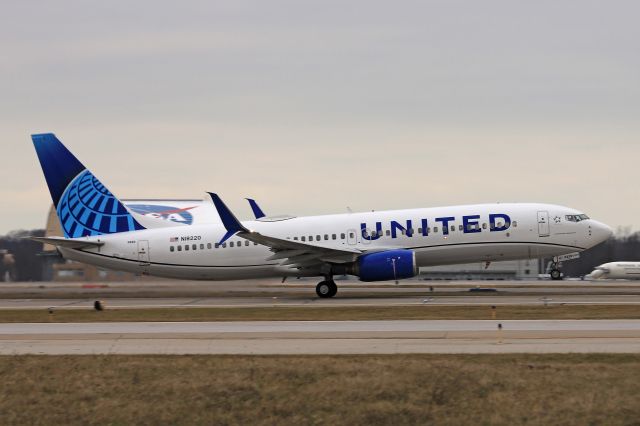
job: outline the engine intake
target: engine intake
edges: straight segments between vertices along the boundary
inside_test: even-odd
[[[415,259],[415,254],[412,250],[399,249],[361,255],[353,265],[351,273],[359,277],[361,281],[369,282],[378,281],[393,280],[409,278],[416,276],[418,271]]]

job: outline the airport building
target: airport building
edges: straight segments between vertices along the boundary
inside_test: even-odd
[[[541,269],[539,260],[531,260],[492,262],[488,265],[484,262],[471,264],[422,267],[416,279],[429,280],[513,280],[536,279]],[[151,216],[187,225],[196,224],[217,223],[219,219],[216,211],[212,204],[201,200],[135,200],[122,200],[125,205],[137,213]],[[45,244],[42,255],[46,258],[43,274],[43,279],[49,281],[124,281],[143,280],[147,278],[124,272],[103,270],[91,265],[61,259],[54,246]],[[46,231],[45,236],[59,236],[63,235],[55,208],[51,206],[47,218]]]
[[[492,262],[488,265],[484,262],[478,263],[425,267],[420,267],[419,279],[428,280],[522,280],[537,279],[540,272],[539,262],[537,259],[527,260]]]

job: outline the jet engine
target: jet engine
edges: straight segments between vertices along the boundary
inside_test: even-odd
[[[358,276],[361,281],[369,282],[376,281],[395,280],[409,278],[416,276],[418,272],[415,258],[415,254],[412,250],[398,249],[372,253],[362,255],[351,266],[349,273]]]

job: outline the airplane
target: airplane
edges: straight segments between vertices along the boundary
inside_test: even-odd
[[[216,193],[207,193],[221,220],[206,224],[183,225],[137,213],[127,208],[51,133],[31,135],[64,235],[59,237],[32,237],[38,241],[55,245],[64,258],[105,268],[174,279],[220,280],[237,280],[274,277],[323,277],[316,287],[317,296],[324,298],[334,297],[338,290],[333,275],[351,274],[366,282],[407,279],[416,276],[420,267],[425,266],[551,257],[585,250],[607,240],[612,234],[611,228],[574,209],[556,205],[533,203],[498,203],[297,217],[287,216],[240,221]]]
[[[636,280],[640,279],[640,262],[633,262],[623,261],[621,262],[610,262],[597,266],[588,276],[588,278],[597,279],[625,279]]]

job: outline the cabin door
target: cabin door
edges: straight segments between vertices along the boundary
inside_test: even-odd
[[[538,211],[537,216],[539,236],[542,237],[547,237],[550,235],[549,220],[549,216],[548,211]]]

